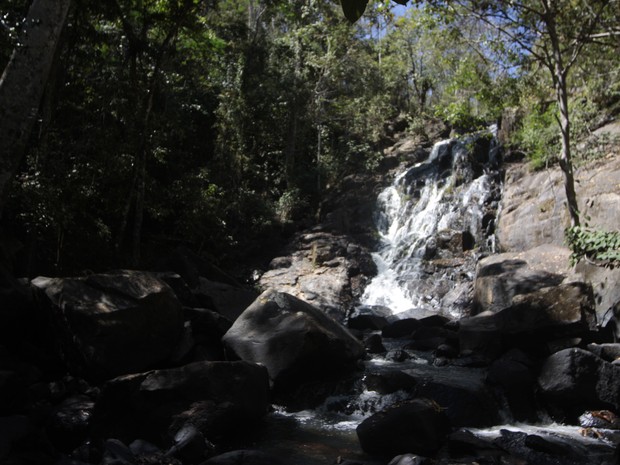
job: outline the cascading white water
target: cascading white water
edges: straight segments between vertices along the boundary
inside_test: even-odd
[[[418,309],[422,312],[437,311],[441,305],[441,292],[437,293],[438,287],[428,283],[428,277],[424,270],[424,261],[434,254],[438,235],[445,231],[455,231],[473,238],[478,247],[484,239],[482,224],[485,203],[490,196],[491,182],[490,176],[483,174],[475,178],[469,172],[469,179],[463,175],[462,167],[467,165],[471,140],[458,141],[450,139],[435,144],[427,161],[419,164],[396,176],[395,181],[379,195],[376,224],[380,240],[379,250],[373,255],[378,271],[377,276],[367,285],[360,304],[373,306],[377,305],[387,307],[395,314],[411,309]]]

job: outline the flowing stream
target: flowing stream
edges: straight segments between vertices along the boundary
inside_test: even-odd
[[[487,133],[462,140],[446,140],[436,144],[425,161],[406,168],[378,195],[375,221],[381,244],[373,255],[379,274],[368,284],[361,305],[388,307],[393,314],[420,315],[441,312],[459,317],[466,302],[458,306],[459,294],[466,294],[473,279],[474,253],[492,250],[492,224],[485,218],[497,203],[498,186],[488,168],[494,164],[496,148],[492,129]],[[333,463],[334,457],[359,458],[370,464],[372,460],[361,451],[355,431],[358,424],[372,414],[411,395],[401,391],[384,396],[366,387],[364,373],[353,384],[352,392],[329,397],[320,408],[293,412],[277,407],[267,420],[258,441],[263,449],[281,456],[285,450],[293,464],[314,465]],[[427,353],[412,354],[407,361],[396,362],[381,355],[365,361],[365,373],[429,364],[430,359]],[[434,259],[450,265],[440,270],[428,266]],[[477,161],[472,153],[478,140],[483,141]],[[387,349],[399,345],[396,341],[384,340]]]
[[[409,167],[396,176],[391,184],[380,193],[377,200],[376,225],[381,244],[373,255],[379,272],[368,285],[360,302],[362,306],[387,308],[395,318],[421,317],[439,313],[455,319],[466,315],[470,308],[475,265],[481,254],[494,253],[494,228],[501,192],[497,163],[497,149],[494,139],[494,127],[488,132],[460,140],[446,140],[436,144],[425,161]],[[358,459],[370,464],[375,462],[361,451],[355,431],[361,421],[395,402],[410,398],[412,394],[401,391],[381,395],[368,387],[369,374],[395,370],[432,369],[432,353],[410,350],[404,360],[389,355],[401,349],[402,341],[383,338],[387,354],[376,355],[364,362],[366,370],[351,382],[351,388],[343,394],[331,396],[317,409],[290,412],[278,407],[267,419],[258,442],[264,450],[289,458],[287,462],[302,465],[332,464],[337,457],[353,460]],[[504,429],[524,433],[559,434],[578,440],[577,428],[551,424],[545,426],[515,425],[505,416],[506,425],[485,429],[469,429],[480,437],[497,437]]]

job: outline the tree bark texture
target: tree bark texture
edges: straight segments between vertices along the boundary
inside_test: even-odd
[[[555,20],[555,15],[556,11],[545,1],[546,11],[545,20],[549,36],[551,51],[550,62],[548,66],[552,75],[560,114],[559,119],[561,138],[561,145],[560,164],[564,177],[564,183],[571,226],[579,226],[580,224],[578,205],[575,189],[575,185],[571,152],[571,138],[570,115],[568,101],[567,75],[569,70],[564,64],[560,40],[557,31]]]
[[[35,121],[54,59],[56,50],[72,0],[33,0],[25,22],[20,39],[0,79],[0,216],[6,199],[7,188],[16,171],[23,156]]]

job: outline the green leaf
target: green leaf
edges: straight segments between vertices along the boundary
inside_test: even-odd
[[[353,23],[357,21],[363,14],[367,6],[368,0],[341,0],[341,5],[345,16],[349,21]]]

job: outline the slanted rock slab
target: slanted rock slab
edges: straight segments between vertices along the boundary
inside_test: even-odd
[[[291,295],[273,290],[267,290],[238,318],[222,339],[227,349],[243,360],[262,364],[267,368],[270,378],[276,385],[297,384],[303,380],[317,378],[339,371],[364,355],[364,347],[348,330],[315,307]]]
[[[103,380],[125,374],[144,371],[169,358],[172,354],[180,338],[183,328],[183,316],[181,306],[174,293],[168,285],[150,273],[135,271],[118,271],[75,278],[37,278],[32,281],[41,307],[60,345],[63,357],[72,372],[90,379]]]

